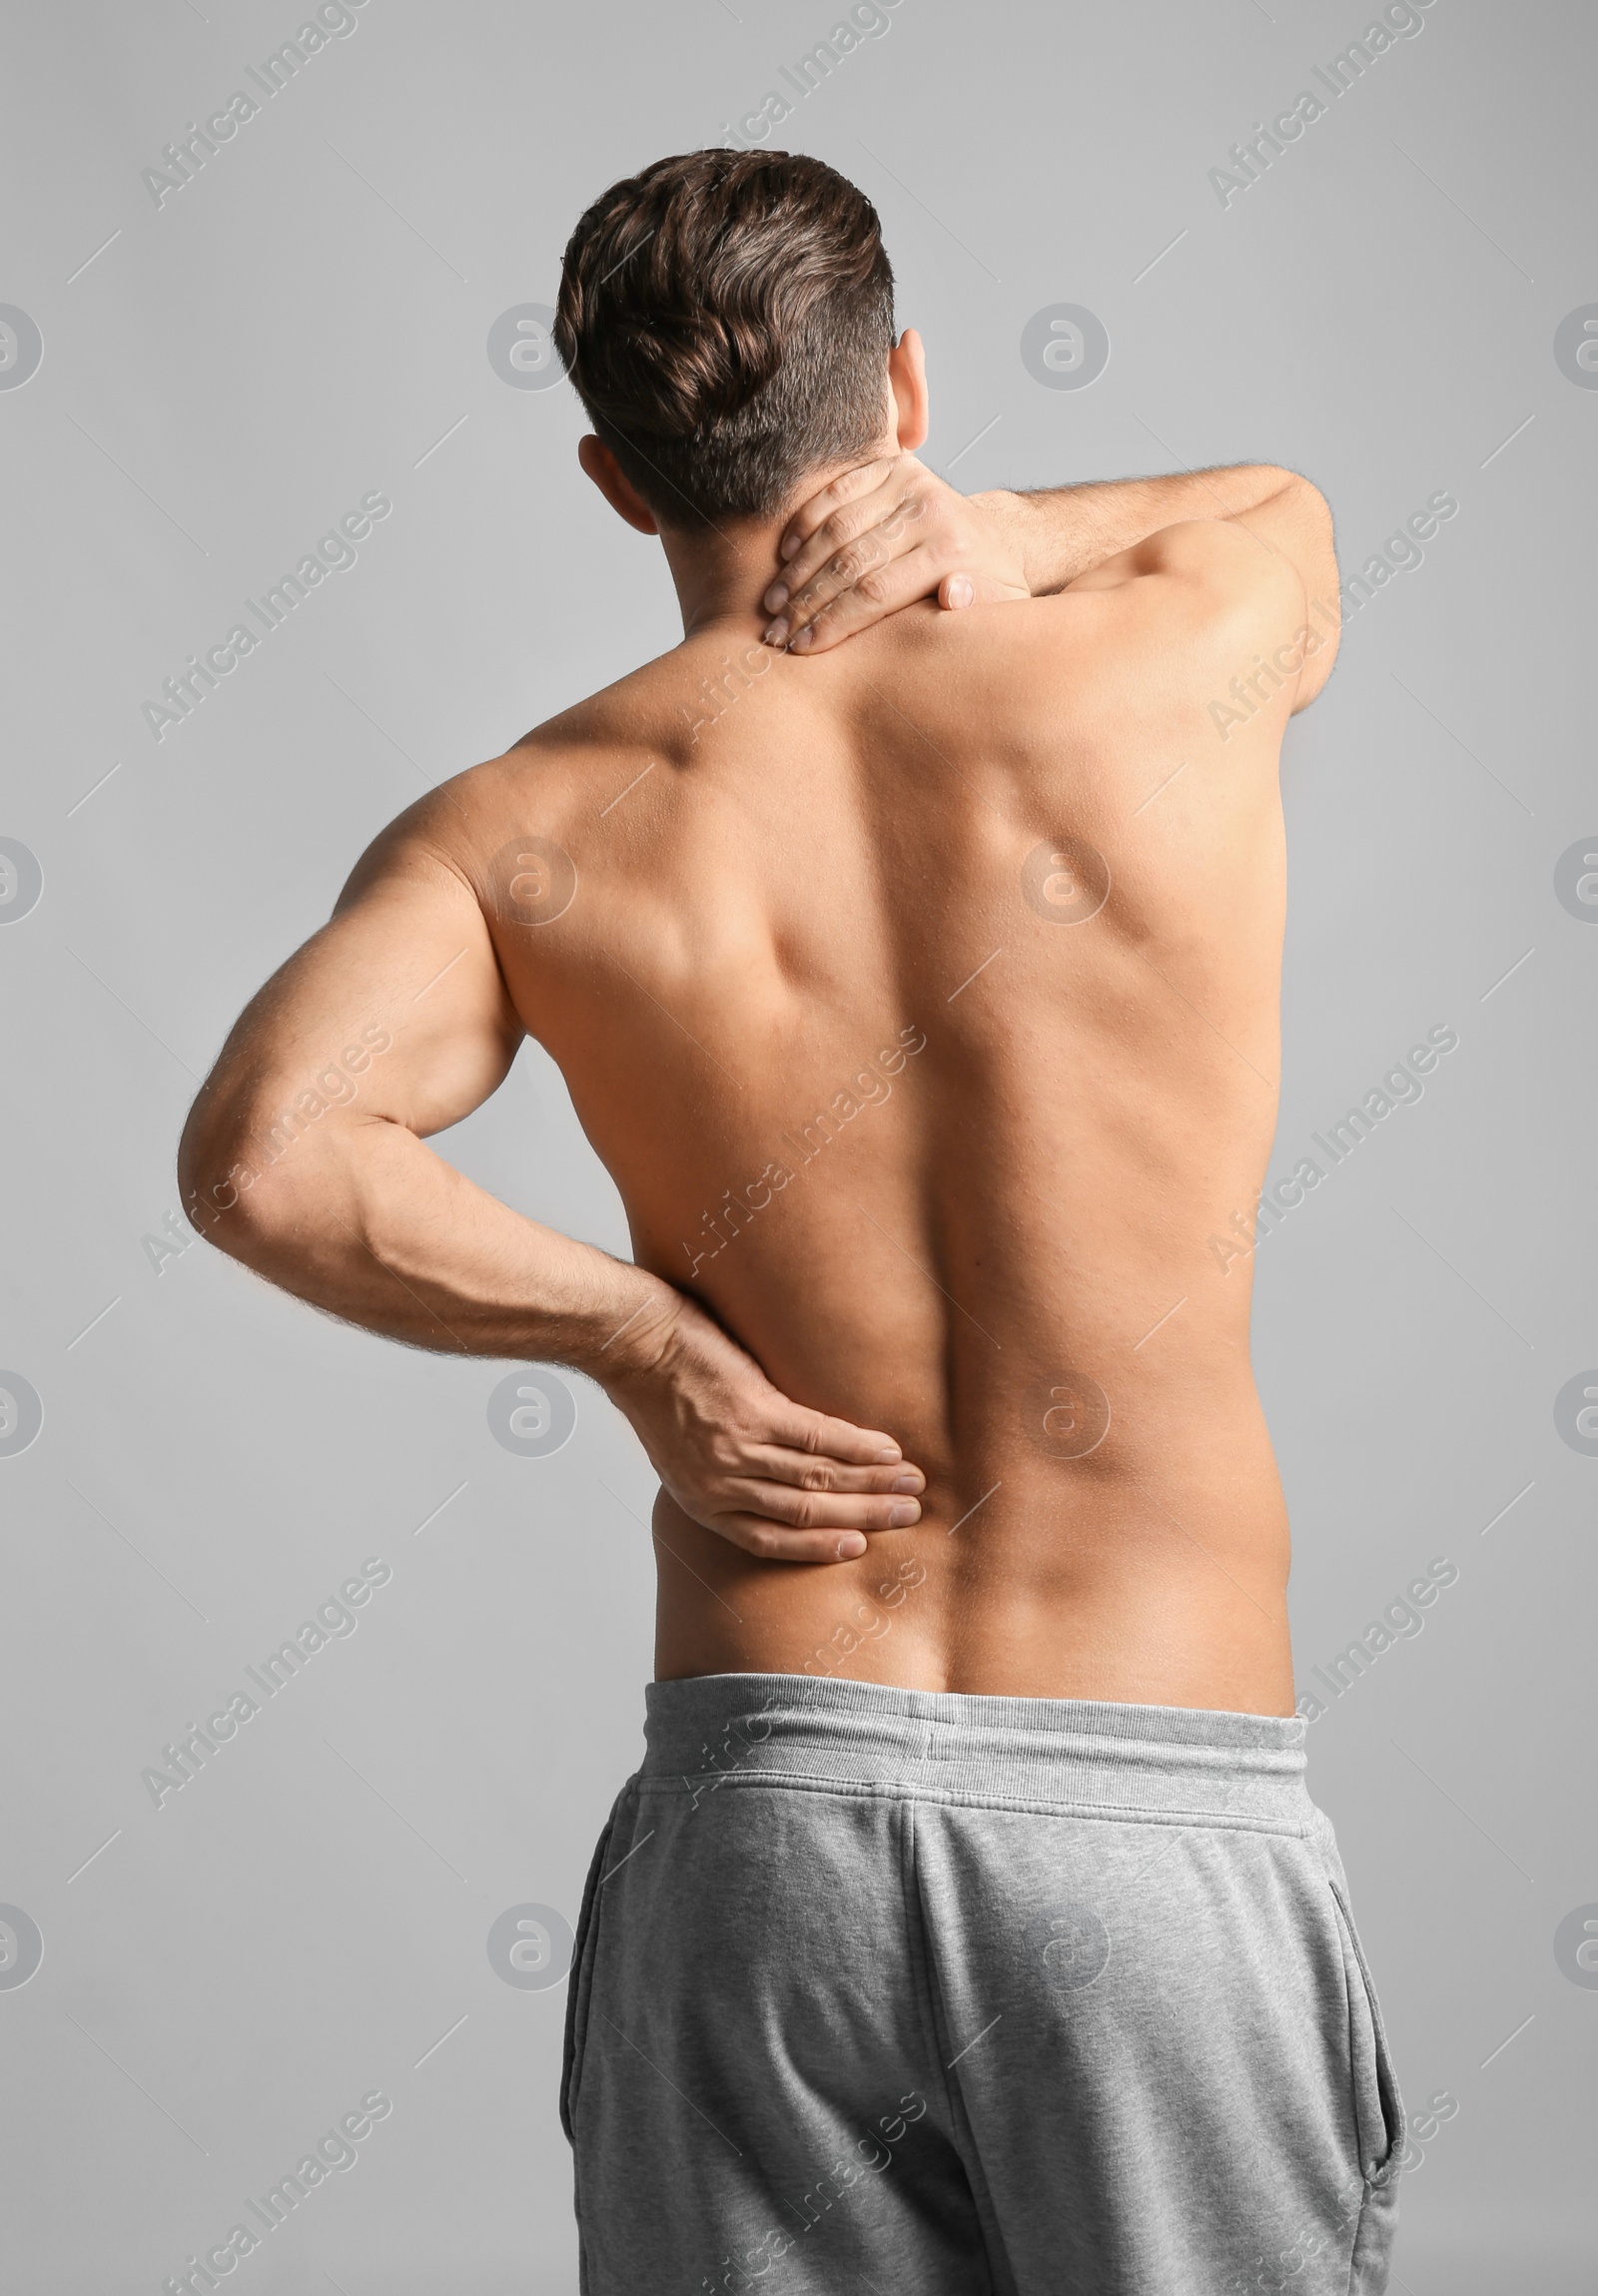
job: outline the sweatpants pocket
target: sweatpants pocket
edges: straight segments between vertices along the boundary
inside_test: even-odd
[[[1360,2169],[1367,2183],[1383,2181],[1393,2166],[1403,2127],[1403,2113],[1382,2018],[1369,1971],[1345,1897],[1335,1879],[1327,1878],[1342,1941],[1348,1996],[1351,2075]]]
[[[604,1878],[608,1851],[622,1808],[637,1781],[628,1780],[602,1829],[587,1875],[574,1937],[572,1961],[569,1975],[559,2096],[560,2123],[569,2141],[573,2142],[572,2113],[586,2032],[596,1931],[598,1891]]]

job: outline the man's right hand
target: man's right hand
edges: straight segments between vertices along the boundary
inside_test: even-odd
[[[753,1555],[782,1562],[825,1563],[855,1559],[867,1551],[867,1533],[908,1526],[918,1520],[925,1480],[891,1436],[797,1405],[774,1387],[750,1356],[693,1302],[683,1298],[648,1366],[602,1375],[607,1392],[633,1425],[665,1490],[691,1519]]]

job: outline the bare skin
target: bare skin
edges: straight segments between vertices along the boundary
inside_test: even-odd
[[[1026,496],[957,497],[911,458],[927,424],[919,346],[909,335],[890,357],[881,452],[781,521],[663,538],[684,607],[684,644],[412,806],[362,858],[332,920],[246,1009],[189,1120],[179,1165],[191,1218],[224,1249],[328,1311],[413,1345],[576,1367],[626,1412],[659,1475],[657,1674],[812,1671],[929,1689],[1290,1712],[1286,1515],[1248,1361],[1249,1259],[1212,1248],[1253,1211],[1275,1123],[1284,863],[1276,759],[1287,716],[1319,690],[1335,649],[1335,575],[1324,503],[1289,472],[1255,467]],[[627,1208],[634,1264],[539,1226],[477,1189],[423,1144],[494,1091],[526,1034],[547,1048]],[[632,524],[656,527],[598,440],[583,441],[584,467]]]

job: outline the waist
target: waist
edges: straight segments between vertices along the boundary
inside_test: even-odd
[[[1105,1814],[1163,1814],[1301,1831],[1314,1822],[1305,1784],[1305,1725],[1301,1718],[1103,1701],[936,1693],[852,1680],[817,1681],[790,1674],[727,1673],[651,1683],[646,1692],[644,1781],[683,1781],[693,1788],[781,1779],[797,1784],[1004,1803],[1067,1805]]]
[[[663,1678],[746,1674],[842,1677],[934,1694],[1006,1696],[1285,1715],[1294,1705],[1285,1595],[1289,1552],[1275,1477],[1256,1495],[1234,1470],[1225,1489],[1171,1476],[1139,1486],[1101,1473],[1071,1494],[1075,1502],[1015,1470],[963,1496],[964,1521],[934,1488],[920,1524],[872,1536],[867,1554],[855,1561],[805,1567],[755,1558],[688,1520],[663,1492],[655,1507],[659,1577],[655,1674]]]

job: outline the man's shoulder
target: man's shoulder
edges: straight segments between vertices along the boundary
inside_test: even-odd
[[[511,842],[542,839],[580,859],[630,789],[648,778],[659,754],[646,739],[636,738],[626,727],[587,716],[579,708],[532,729],[502,755],[469,769],[444,788],[459,802],[457,822],[462,843],[479,859],[496,855]]]
[[[495,780],[540,784],[552,794],[569,789],[583,803],[594,784],[606,782],[618,765],[637,755],[642,761],[691,741],[694,696],[727,666],[690,641],[645,661],[621,677],[530,729],[501,757],[474,771]],[[757,645],[749,647],[757,672],[770,664],[770,651]]]
[[[1045,679],[1063,679],[1074,688],[1153,694],[1252,658],[1256,649],[1287,641],[1308,617],[1303,582],[1289,558],[1231,520],[1191,520],[1162,529],[1053,594],[1020,607],[996,606],[993,620],[1015,614],[1009,630]]]
[[[907,653],[920,653],[931,670],[940,655],[961,663],[971,684],[1001,708],[1007,694],[1022,700],[1035,683],[1077,691],[1107,680],[1119,686],[1144,657],[1157,657],[1170,668],[1226,657],[1260,642],[1260,631],[1282,633],[1304,618],[1304,590],[1296,568],[1280,553],[1229,520],[1192,520],[1163,529],[1050,595],[925,616],[912,633],[905,614]]]
[[[649,769],[654,751],[638,726],[629,727],[624,712],[599,706],[607,697],[595,696],[535,726],[498,755],[468,766],[438,784],[389,824],[363,858],[357,877],[367,875],[375,863],[399,875],[431,874],[441,867],[482,895],[497,866],[515,849],[547,848],[553,867],[560,871],[604,825],[612,807]]]
[[[1278,613],[1283,605],[1302,604],[1303,582],[1291,559],[1239,520],[1189,519],[1160,529],[1066,586],[1061,600],[1097,595],[1116,597],[1130,616],[1156,614],[1197,634],[1238,618]]]
[[[392,823],[377,843],[389,857],[443,865],[477,883],[486,862],[514,840],[540,836],[578,856],[601,835],[610,844],[638,804],[626,802],[634,791],[659,826],[649,784],[677,780],[674,770],[694,758],[704,719],[725,711],[732,690],[718,653],[690,642],[672,648],[530,728],[502,752],[453,774]],[[752,644],[753,671],[763,671],[775,659],[769,649]]]
[[[1278,664],[1266,690],[1278,692],[1309,617],[1301,581],[1291,565],[1247,533],[1218,521],[1194,521],[1155,534],[1108,569],[1052,595],[900,617],[884,625],[867,693],[880,702],[873,729],[884,741],[895,742],[913,726],[951,758],[1010,756],[1018,772],[1054,773],[1062,741],[1087,746],[1101,762],[1192,726],[1208,730],[1212,697],[1227,697],[1231,677],[1254,675],[1261,656]],[[821,658],[839,662],[878,636],[874,630]],[[1279,733],[1280,716],[1248,703],[1244,713]]]

